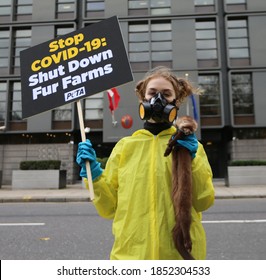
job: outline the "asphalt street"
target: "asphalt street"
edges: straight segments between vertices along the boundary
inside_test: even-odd
[[[104,219],[98,216],[91,202],[43,203],[30,203],[0,203],[0,230],[1,234],[0,245],[0,260],[14,259],[59,260],[107,260],[113,243],[112,228],[112,221]],[[222,199],[216,200],[215,205],[203,214],[203,223],[207,237],[207,260],[266,260],[266,198],[244,198],[242,199]]]

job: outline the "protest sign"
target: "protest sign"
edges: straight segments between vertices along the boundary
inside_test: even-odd
[[[133,78],[117,17],[115,16],[110,18],[48,41],[25,50],[20,53],[21,63],[22,105],[22,119],[27,118],[77,100],[131,81]]]
[[[86,27],[25,50],[20,53],[21,63],[22,105],[22,119],[27,118],[45,111],[76,101],[77,105],[82,142],[86,140],[82,110],[80,99],[125,83],[132,81],[133,77],[126,53],[120,28],[117,17],[112,17],[97,23],[93,24]],[[91,199],[94,200],[94,193],[89,161],[86,161],[86,170]]]

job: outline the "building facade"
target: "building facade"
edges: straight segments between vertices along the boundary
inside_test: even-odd
[[[80,137],[78,118],[75,104],[69,104],[27,119],[22,119],[20,74],[23,70],[20,66],[20,51],[115,15],[118,17],[135,82],[117,87],[122,96],[118,108],[115,112],[116,126],[108,108],[108,100],[104,92],[96,94],[82,100],[85,125],[91,129],[88,136],[92,141],[99,157],[108,156],[113,146],[118,139],[131,133],[143,125],[138,116],[138,102],[134,93],[134,85],[149,69],[161,65],[169,66],[178,76],[185,77],[193,81],[195,85],[203,89],[204,93],[196,99],[200,131],[198,135],[206,150],[215,178],[223,178],[226,174],[226,167],[230,159],[234,158],[234,153],[231,149],[243,140],[246,146],[238,157],[266,159],[266,148],[263,140],[266,136],[266,120],[265,116],[266,100],[264,91],[266,87],[266,0],[101,0],[2,0],[0,4],[0,168],[3,174],[3,184],[10,184],[12,170],[17,169],[21,160],[34,159],[62,159],[64,163],[63,168],[68,170],[68,183],[79,179],[78,168],[75,164],[75,153]],[[187,102],[178,114],[192,114],[194,108]],[[121,120],[128,114],[133,122],[129,127],[121,126]],[[257,140],[259,150],[249,146],[249,139]]]

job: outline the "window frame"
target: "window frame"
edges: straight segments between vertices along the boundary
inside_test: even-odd
[[[202,69],[207,68],[218,68],[220,65],[220,58],[219,41],[219,36],[217,28],[217,21],[218,23],[217,17],[213,17],[215,18],[206,18],[202,19],[196,18],[195,21],[195,38],[197,58],[198,68]],[[205,55],[210,53],[211,50],[213,54],[213,57],[204,57],[199,55],[201,52],[201,55],[205,54]],[[211,44],[207,44],[208,47],[209,48],[203,47],[206,43],[207,41],[212,42],[213,45],[213,41],[215,45],[216,46],[210,47]],[[204,24],[212,24],[214,25],[207,28],[204,28]],[[212,31],[214,34],[211,35],[209,31]],[[202,36],[198,37],[201,32]],[[202,25],[202,27],[199,26]]]
[[[61,19],[75,19],[77,14],[77,4],[76,0],[55,0],[56,9],[55,12],[55,18],[60,20]],[[68,11],[60,11],[59,7],[62,7],[67,6],[70,5],[70,10]]]
[[[171,0],[160,1],[156,0],[129,0],[128,3],[128,15],[131,16],[143,16],[147,15],[152,16],[164,16],[171,15]],[[146,7],[142,7],[140,6],[144,6],[144,2],[146,5]],[[165,3],[165,5],[161,4]]]
[[[251,62],[250,45],[249,39],[248,18],[247,16],[227,16],[226,19],[226,31],[227,49],[228,65],[235,67],[241,66],[245,67],[250,66]],[[235,40],[240,40],[242,39],[246,40],[246,41],[248,45],[244,46],[232,47],[232,42],[237,41]],[[241,56],[239,56],[240,50],[247,52]],[[245,22],[244,26],[240,24],[241,21]],[[235,25],[234,27],[232,24],[233,22]],[[233,54],[238,54],[238,56],[237,56]]]
[[[32,20],[33,6],[33,0],[20,0],[16,0],[14,4],[15,5],[14,9],[14,13],[13,17],[16,21],[31,20]],[[22,3],[25,2],[26,1],[26,3]]]
[[[203,92],[199,97],[199,105],[200,113],[201,127],[205,128],[218,127],[222,127],[224,122],[223,117],[223,101],[222,90],[221,73],[219,72],[208,72],[200,71],[202,72],[198,72],[198,84],[199,88],[203,90]],[[203,83],[200,83],[200,77],[205,77],[203,76],[208,77],[217,77],[217,82],[216,82],[217,89],[217,93],[212,95],[217,97],[217,104],[216,102],[215,106],[219,107],[217,108],[218,112],[217,114],[203,114],[201,108],[210,106],[214,106],[209,104],[204,104],[204,95],[208,94],[204,88]],[[208,85],[216,84],[214,83],[205,83]]]
[[[6,85],[3,88],[3,90],[1,86],[0,87],[0,124],[2,125],[6,122],[7,118],[7,104],[6,100],[8,100],[8,95],[7,97],[8,89],[8,84],[6,80],[0,80],[0,85],[3,84]],[[3,116],[1,119],[1,115]]]
[[[84,0],[83,3],[83,10],[84,12],[83,17],[84,19],[97,18],[104,18],[105,16],[105,0]],[[95,4],[95,6],[98,2],[99,6],[98,8],[96,7],[91,10],[88,9],[88,5],[91,4]]]
[[[142,70],[146,70],[157,66],[162,64],[168,67],[172,68],[173,59],[173,55],[172,48],[173,50],[172,31],[172,20],[146,20],[144,21],[132,22],[128,21],[128,45],[129,59],[131,66],[134,71]],[[136,46],[142,46],[142,49],[138,50]],[[143,38],[147,39],[143,43]],[[164,36],[158,36],[159,33]],[[144,48],[146,44],[146,49]]]
[[[253,84],[253,73],[254,72],[245,70],[241,71],[234,70],[229,72],[229,79],[230,93],[231,111],[232,125],[235,126],[243,126],[254,125],[255,123],[255,114]],[[235,111],[236,105],[234,99],[234,94],[233,81],[232,79],[233,75],[249,75],[250,77],[250,92],[249,94],[252,100],[250,104],[251,107],[252,105],[252,112],[250,113],[245,113],[241,112],[237,113]],[[243,103],[242,101],[241,104],[243,107],[243,104],[247,104],[247,102]],[[243,96],[246,97],[246,93],[242,93]],[[238,84],[248,84],[242,82]]]

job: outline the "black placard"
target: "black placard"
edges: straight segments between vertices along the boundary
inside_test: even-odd
[[[22,103],[22,118],[26,118],[63,105],[128,82],[132,81],[133,78],[117,17],[116,16],[96,23],[25,50],[20,53],[21,63]]]

